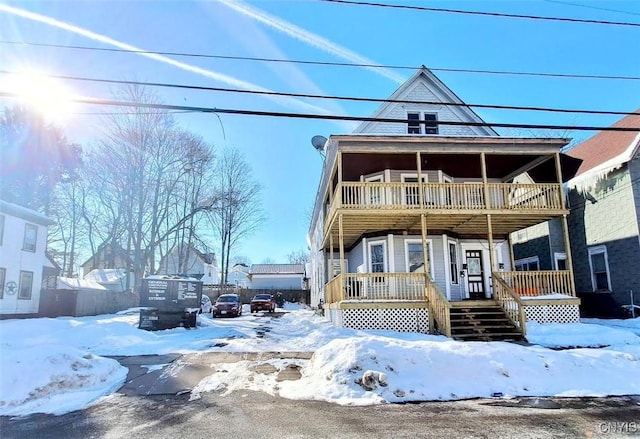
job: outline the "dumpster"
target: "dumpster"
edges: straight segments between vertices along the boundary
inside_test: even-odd
[[[139,328],[147,330],[157,330],[174,328],[178,327],[195,328],[202,295],[202,282],[196,279],[173,276],[151,276],[143,279],[140,294],[140,313]]]

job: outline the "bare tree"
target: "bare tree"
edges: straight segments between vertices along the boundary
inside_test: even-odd
[[[311,258],[308,250],[300,249],[301,250],[294,251],[288,254],[287,257],[290,264],[304,264],[310,262]]]
[[[263,222],[265,217],[262,208],[260,195],[261,187],[251,176],[251,171],[242,154],[236,148],[225,149],[218,159],[215,173],[216,177],[216,191],[218,198],[215,208],[209,215],[210,222],[219,240],[221,248],[221,284],[226,286],[229,268],[230,256],[238,243],[256,230]]]
[[[137,285],[146,274],[155,272],[158,256],[166,253],[172,239],[174,246],[192,242],[196,235],[197,215],[209,209],[217,199],[214,194],[205,192],[212,155],[211,148],[202,139],[176,127],[173,117],[167,111],[145,108],[128,108],[124,113],[111,113],[105,117],[105,130],[103,136],[94,149],[91,160],[92,192],[92,201],[84,214],[91,219],[91,230],[106,242],[114,243],[125,249],[130,266],[135,274]],[[156,95],[141,87],[127,86],[120,90],[117,97],[140,103],[161,103]]]

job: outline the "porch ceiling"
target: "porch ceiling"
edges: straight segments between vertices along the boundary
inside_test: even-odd
[[[491,179],[504,179],[518,169],[528,169],[529,174],[536,183],[557,183],[558,179],[556,175],[555,162],[551,156],[539,154],[486,154],[487,177]],[[416,153],[349,153],[345,152],[342,159],[343,173],[342,177],[343,181],[360,181],[360,176],[382,171],[383,169],[413,170],[417,169]],[[445,174],[458,178],[481,178],[481,162],[479,154],[473,154],[421,153],[421,167],[423,171],[430,170],[442,170]],[[561,165],[564,182],[574,176],[581,162],[566,155],[561,154]],[[545,156],[549,159],[540,163]]]
[[[420,215],[395,214],[364,210],[356,212],[343,212],[343,239],[345,249],[349,249],[363,236],[382,235],[388,233],[415,235],[421,235],[421,222]],[[486,211],[482,214],[472,213],[452,213],[448,211],[431,212],[427,216],[427,233],[448,233],[457,236],[487,238],[487,222]],[[534,214],[511,213],[492,216],[492,222],[493,236],[503,238],[510,233],[551,219],[567,212],[561,211],[545,211],[544,213]],[[326,236],[324,247],[328,249],[330,245],[330,236],[332,237],[334,249],[339,247],[339,231],[338,212],[330,226],[330,231]]]

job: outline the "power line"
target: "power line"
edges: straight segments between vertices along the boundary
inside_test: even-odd
[[[343,67],[356,67],[404,70],[414,71],[420,68],[415,66],[389,65],[358,63],[283,59],[259,57],[234,56],[178,52],[105,48],[89,46],[66,45],[28,42],[23,42],[0,40],[0,44],[8,44],[81,50],[146,54],[152,54],[170,56],[190,57],[233,60],[298,64]],[[436,67],[429,67],[429,70],[439,72],[465,73],[522,76],[586,79],[609,80],[640,80],[640,76],[616,75],[600,75],[565,73],[516,71],[508,70],[476,69]]]
[[[45,75],[46,77],[59,79],[117,84],[137,85],[146,86],[211,91],[264,95],[273,96],[307,98],[366,102],[439,105],[507,110],[542,111],[542,112],[573,113],[608,115],[633,115],[638,113],[627,111],[589,110],[581,109],[568,109],[544,107],[483,104],[471,104],[460,102],[423,101],[359,97],[282,92],[258,90],[247,90],[231,88],[201,86],[152,82],[145,82],[126,80],[118,80],[99,78],[92,78],[63,75]],[[6,74],[17,75],[19,72],[0,70],[0,74]]]
[[[411,121],[404,119],[354,116],[347,116],[320,114],[279,112],[238,109],[230,109],[211,107],[199,107],[164,104],[141,103],[92,98],[72,98],[70,102],[98,105],[143,108],[151,108],[165,110],[222,114],[250,115],[257,116],[290,118],[324,120],[390,123],[398,123],[407,124]],[[617,127],[613,126],[605,127],[599,126],[528,124],[475,122],[471,121],[454,121],[438,120],[438,125],[478,127],[518,128],[529,129],[567,130],[590,131],[609,131],[640,132],[640,125],[636,127]],[[0,97],[20,98],[19,94],[0,91]]]
[[[635,13],[633,12],[614,9],[599,7],[594,6],[563,1],[555,0],[544,0],[545,2],[560,4],[592,9],[618,13],[625,14],[640,16],[640,13]]]
[[[389,4],[382,3],[347,0],[316,0],[322,2],[336,3],[363,6],[367,6],[421,11],[450,13],[496,17],[553,21],[594,24],[640,27],[640,23],[624,22],[600,20],[571,18],[569,17],[556,17],[521,14],[498,13],[494,12],[476,11],[463,10],[446,8],[438,8],[418,6]]]

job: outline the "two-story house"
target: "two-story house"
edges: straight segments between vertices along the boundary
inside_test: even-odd
[[[526,332],[526,320],[545,322],[577,322],[579,300],[575,298],[569,257],[566,271],[515,272],[509,237],[511,232],[558,217],[562,219],[565,239],[567,213],[561,183],[574,175],[578,162],[560,154],[568,139],[503,138],[490,128],[427,68],[421,68],[380,106],[372,120],[362,123],[352,135],[331,135],[325,144],[325,160],[310,229],[312,264],[312,305],[317,306],[321,300],[326,314],[334,324],[348,327],[441,333],[463,339],[498,339],[519,338]]]
[[[48,226],[54,222],[37,212],[27,208],[0,200],[0,318],[31,316],[38,315],[41,292],[48,284],[51,288],[55,288],[55,279],[60,269],[49,259],[46,253]]]
[[[625,132],[602,131],[571,149],[568,154],[583,160],[576,176],[568,182],[571,213],[569,217],[569,229],[574,266],[576,288],[583,298],[589,293],[609,293],[618,305],[630,305],[633,295],[633,303],[639,304],[640,298],[640,109],[637,115],[628,115],[611,126],[633,129]]]
[[[209,253],[200,251],[191,244],[175,245],[160,261],[158,274],[177,275],[184,275],[201,280],[204,285],[217,285],[221,282],[215,253]]]

